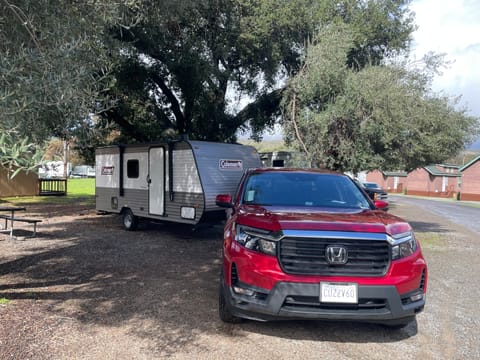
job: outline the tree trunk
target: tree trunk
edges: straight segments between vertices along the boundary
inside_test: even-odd
[[[69,174],[68,172],[69,154],[69,141],[66,139],[64,139],[63,142],[63,178],[67,179]]]

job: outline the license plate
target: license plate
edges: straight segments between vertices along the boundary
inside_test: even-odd
[[[320,302],[331,303],[345,303],[354,304],[358,303],[358,285],[355,283],[334,283],[320,282]]]

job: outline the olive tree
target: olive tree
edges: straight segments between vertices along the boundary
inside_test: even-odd
[[[443,161],[456,154],[478,134],[478,119],[468,115],[466,109],[459,108],[459,98],[451,98],[431,91],[431,82],[433,75],[442,64],[442,56],[430,54],[420,63],[413,64],[406,58],[385,59],[377,64],[367,64],[360,69],[348,63],[348,55],[354,44],[351,27],[344,25],[331,27],[321,31],[309,47],[301,70],[289,83],[283,102],[284,117],[283,123],[287,140],[305,153],[312,164],[338,170],[355,172],[377,168],[388,170],[411,170],[420,166]]]

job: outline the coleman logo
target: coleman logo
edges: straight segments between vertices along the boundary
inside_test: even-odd
[[[243,170],[243,161],[241,160],[219,159],[219,166],[220,170]]]
[[[101,170],[101,174],[104,175],[113,175],[114,167],[115,166],[103,166]]]
[[[340,246],[333,246],[331,245],[326,247],[326,251],[325,253],[326,259],[329,264],[337,265],[346,264],[348,260],[348,256],[346,247]]]

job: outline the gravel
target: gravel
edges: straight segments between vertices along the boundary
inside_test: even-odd
[[[221,323],[217,314],[218,277],[220,268],[222,226],[202,227],[195,230],[183,225],[142,223],[138,232],[128,232],[122,229],[119,217],[111,215],[100,216],[90,207],[81,205],[28,205],[29,214],[43,217],[36,238],[22,238],[22,232],[13,240],[0,234],[0,359],[223,359],[227,358],[246,359],[256,358],[267,359],[469,359],[480,358],[480,320],[479,293],[480,253],[479,234],[415,203],[398,199],[391,204],[390,211],[412,222],[429,265],[429,284],[425,311],[417,316],[417,321],[404,329],[395,331],[378,325],[341,322],[300,321],[263,323],[248,321],[235,325]]]

